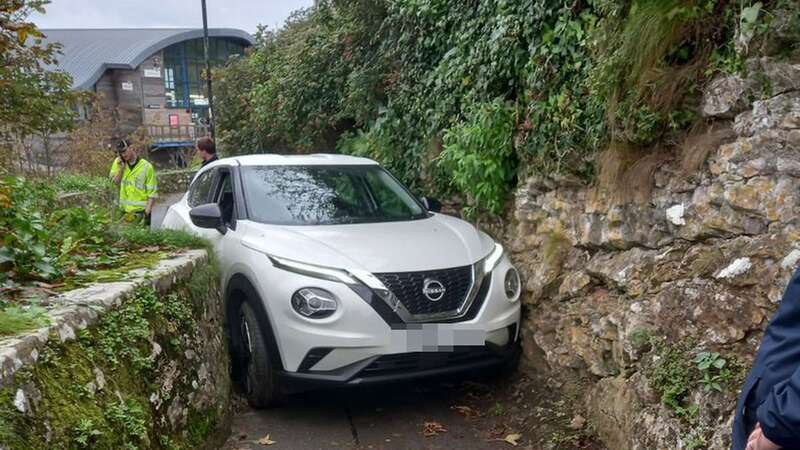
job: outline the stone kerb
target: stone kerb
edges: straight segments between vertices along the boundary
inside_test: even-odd
[[[150,286],[159,292],[166,292],[178,283],[189,279],[195,267],[208,261],[206,250],[189,250],[162,261],[154,269],[140,269],[129,272],[125,281],[98,284],[65,293],[51,300],[48,309],[50,325],[28,333],[0,340],[0,388],[11,384],[14,374],[26,367],[36,363],[39,355],[50,339],[55,338],[63,342],[75,340],[78,331],[84,329],[93,324],[107,312],[121,305],[123,301],[139,289]]]

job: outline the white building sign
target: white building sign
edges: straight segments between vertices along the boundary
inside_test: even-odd
[[[144,69],[144,77],[149,78],[161,78],[161,69],[159,68],[153,68],[151,69]]]
[[[122,82],[121,85],[121,87],[123,91],[133,91],[133,83],[131,82]]]

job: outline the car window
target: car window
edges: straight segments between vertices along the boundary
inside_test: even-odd
[[[386,179],[390,178],[386,172],[380,171],[375,171],[366,173],[364,180],[373,196],[377,209],[384,211],[385,214],[392,216],[402,215],[407,213],[408,209],[407,205],[403,202],[401,195],[397,190],[403,188],[395,183],[391,183]]]
[[[214,178],[212,175],[215,171],[209,170],[199,175],[189,187],[188,204],[191,208],[208,202],[211,189],[212,189]]]
[[[400,183],[378,166],[251,166],[242,169],[249,218],[258,222],[287,225],[311,225],[361,223],[412,220],[425,218],[428,214]]]
[[[234,196],[232,182],[232,176],[228,170],[222,170],[220,173],[220,180],[215,197],[215,201],[219,205],[222,215],[223,223],[229,226],[232,224],[234,216]]]

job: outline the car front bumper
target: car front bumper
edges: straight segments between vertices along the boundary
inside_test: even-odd
[[[391,312],[381,300],[364,292],[359,293],[344,284],[293,274],[268,272],[282,270],[274,267],[263,267],[267,275],[259,279],[264,283],[259,288],[272,325],[282,364],[280,376],[290,386],[303,389],[332,385],[360,385],[447,374],[502,365],[511,358],[518,344],[520,305],[518,295],[510,299],[506,296],[503,285],[505,274],[512,266],[505,255],[488,277],[488,289],[478,310],[467,319],[427,323],[396,323],[386,317]],[[333,293],[339,300],[339,307],[332,316],[317,320],[302,317],[293,310],[289,300],[295,291],[307,287],[317,287]]]
[[[277,374],[284,392],[291,393],[320,389],[377,385],[427,378],[449,377],[454,375],[478,373],[512,366],[520,353],[519,339],[507,343],[504,347],[491,344],[481,346],[463,346],[439,350],[435,352],[416,352],[376,355],[338,369],[329,371],[321,371],[295,372],[281,371]],[[516,326],[509,326],[508,334],[516,334]]]

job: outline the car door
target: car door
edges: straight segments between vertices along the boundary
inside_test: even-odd
[[[241,216],[242,205],[238,205],[235,179],[234,168],[229,166],[213,168],[213,187],[210,191],[207,203],[216,203],[219,207],[222,214],[222,221],[225,227],[224,234],[218,230],[208,229],[199,229],[201,235],[210,241],[215,250],[223,280],[227,279],[234,261],[232,256],[236,251],[241,240],[242,227],[237,226],[237,222]]]
[[[205,237],[207,237],[203,230],[195,226],[192,222],[189,213],[191,209],[201,204],[208,203],[214,187],[215,177],[214,170],[207,170],[197,175],[190,185],[186,195],[178,202],[170,207],[167,212],[161,227],[167,228],[184,230]]]

